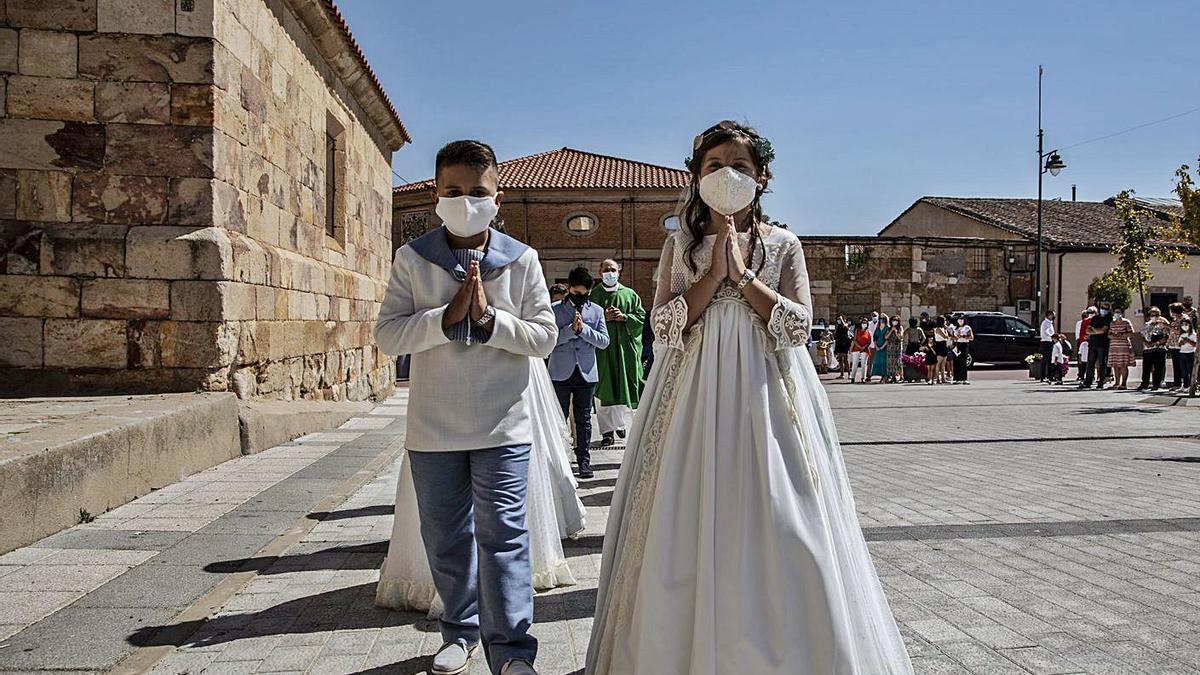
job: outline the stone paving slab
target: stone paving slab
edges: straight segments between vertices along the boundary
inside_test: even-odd
[[[1200,673],[1200,464],[1186,459],[1200,454],[1194,441],[1156,439],[1163,430],[1195,429],[1194,409],[1175,407],[1159,412],[1119,393],[1058,390],[1014,381],[984,381],[970,387],[829,386],[858,505],[872,554],[918,673],[1014,674],[1045,673]],[[101,637],[174,646],[151,670],[156,673],[292,672],[425,674],[440,640],[435,623],[418,614],[393,612],[373,607],[375,584],[386,549],[399,464],[393,462],[338,506],[300,517],[315,524],[290,550],[262,557],[205,526],[187,537],[212,537],[181,556],[202,556],[201,573],[217,578],[239,569],[258,572],[215,613],[189,623],[183,637],[155,641],[172,619],[148,612],[136,626],[112,614],[113,628]],[[543,644],[538,666],[545,675],[580,674],[590,631],[602,536],[622,448],[597,452],[597,478],[580,486],[590,516],[584,537],[564,544],[579,585],[537,595],[534,632]],[[400,435],[393,426],[351,437],[344,431],[312,436],[307,443],[338,446],[292,475],[300,482],[245,513],[283,513],[318,494],[338,463],[377,453]],[[167,568],[181,561],[161,553],[73,604],[104,611],[105,586],[119,599],[120,580],[142,569]],[[402,405],[391,400],[369,417],[402,420]],[[137,543],[130,533],[113,531],[112,550],[128,549]],[[78,546],[95,541],[64,533],[58,541]],[[139,585],[162,587],[155,569]],[[486,674],[482,659],[475,659],[469,673]],[[0,559],[0,590],[9,573]],[[263,522],[247,514],[246,526]],[[37,562],[40,551],[22,554]]]
[[[55,534],[33,545],[0,556],[0,673],[16,670],[109,669],[140,646],[154,645],[155,632],[240,568],[219,563],[229,560],[249,560],[262,548],[296,526],[314,506],[369,461],[383,453],[392,452],[405,427],[403,418],[371,417],[389,422],[384,442],[365,443],[360,439],[383,430],[340,430],[313,434],[256,455],[238,458],[192,476],[97,517],[95,521]],[[319,478],[303,473],[314,466],[322,467]]]

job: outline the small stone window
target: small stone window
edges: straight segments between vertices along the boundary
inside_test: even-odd
[[[327,245],[334,247],[344,247],[346,242],[345,204],[347,185],[346,167],[345,128],[332,114],[327,114],[325,137],[325,175],[323,195],[324,208],[323,219]]]
[[[868,258],[868,253],[865,247],[859,244],[848,244],[844,246],[844,261],[846,270],[851,273],[860,272],[865,269]]]
[[[681,227],[681,220],[677,214],[672,213],[664,216],[661,221],[661,224],[664,230],[668,232],[673,232],[678,231]]]
[[[593,234],[598,228],[598,220],[595,215],[585,212],[575,212],[568,215],[563,222],[563,226],[570,234],[578,236],[587,236]]]
[[[978,276],[987,274],[989,270],[989,258],[987,249],[981,248],[973,248],[969,253],[967,269],[968,273]]]

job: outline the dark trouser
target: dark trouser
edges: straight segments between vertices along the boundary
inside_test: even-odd
[[[1057,365],[1051,362],[1053,350],[1053,341],[1042,341],[1040,344],[1041,363],[1042,365],[1040,379],[1047,379],[1051,378],[1053,370],[1057,369]]]
[[[576,442],[575,454],[580,467],[590,466],[591,416],[596,383],[586,381],[577,367],[571,377],[564,381],[554,381],[554,387],[565,417],[569,419],[573,411]]]
[[[1177,349],[1169,349],[1172,366],[1172,378],[1170,384],[1170,388],[1177,388],[1181,386],[1182,382],[1182,377],[1181,375],[1182,367],[1180,359],[1181,352]]]
[[[1192,375],[1195,359],[1195,353],[1181,353],[1179,354],[1180,368],[1182,380],[1181,385],[1186,389],[1190,389],[1192,382]]]
[[[954,359],[954,381],[965,382],[968,378],[968,363],[969,348],[968,343],[958,343],[956,346],[959,351],[958,355]]]
[[[1143,351],[1143,365],[1141,386],[1144,388],[1148,387],[1156,389],[1160,387],[1165,377],[1166,355],[1166,349],[1151,349]]]
[[[1107,379],[1108,372],[1107,359],[1108,361],[1109,343],[1106,337],[1103,341],[1089,338],[1089,346],[1088,365],[1083,386],[1090,387],[1098,378],[1098,385],[1102,387]]]
[[[1050,363],[1049,367],[1049,371],[1046,375],[1047,379],[1053,382],[1061,383],[1063,378],[1063,363]]]

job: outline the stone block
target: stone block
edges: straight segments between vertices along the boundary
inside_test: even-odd
[[[165,222],[167,210],[168,179],[164,177],[140,176],[127,176],[92,173],[83,173],[76,176],[74,180],[72,219],[78,222],[94,222],[132,224],[151,224]]]
[[[263,121],[267,115],[267,101],[266,87],[262,81],[258,79],[250,68],[242,66],[240,76],[240,93],[242,106],[255,118]]]
[[[247,229],[247,222],[242,192],[223,180],[216,180],[213,186],[213,223],[228,230],[245,233]]]
[[[82,80],[40,77],[11,76],[7,88],[7,117],[87,122],[94,120],[94,83]]]
[[[42,326],[43,320],[39,318],[0,317],[0,333],[4,341],[4,349],[0,349],[0,366],[17,367],[40,367],[43,361]]]
[[[229,279],[232,268],[232,251],[228,232],[218,228],[196,228],[172,226],[131,227],[127,237],[127,269],[129,277],[157,279]]]
[[[262,246],[251,240],[239,236],[233,243],[233,279],[244,283],[264,285],[269,284],[269,263],[270,257]]]
[[[17,171],[0,171],[0,219],[14,219],[16,215]]]
[[[17,170],[16,175],[16,218],[25,220],[57,222],[66,222],[71,220],[71,174],[60,171],[45,171]]]
[[[6,28],[0,28],[0,73],[14,73],[18,72],[19,62],[19,48],[18,31]]]
[[[125,321],[92,319],[52,319],[47,319],[44,332],[44,362],[46,367],[92,368],[125,368],[127,363],[126,326]]]
[[[175,32],[175,0],[97,0],[97,30],[101,33],[127,33],[159,35]]]
[[[95,114],[98,121],[137,124],[167,124],[171,117],[169,84],[154,82],[97,82],[95,93]]]
[[[210,38],[214,36],[214,7],[216,0],[176,0],[175,25],[175,32],[184,35]]]
[[[213,60],[212,41],[200,38],[176,36],[117,35],[90,35],[79,38],[79,74],[101,80],[201,83],[213,82]]]
[[[179,125],[191,125],[210,126],[214,124],[214,96],[215,86],[208,84],[192,84],[186,85],[178,84],[171,87],[171,123]]]
[[[55,169],[59,168],[100,169],[104,163],[105,129],[102,125],[70,122],[24,119],[0,118],[0,168]]]
[[[255,289],[254,285],[224,281],[188,281],[180,280],[171,283],[171,317],[176,320],[191,321],[234,321],[251,320],[255,318],[256,306]]]
[[[0,118],[6,117],[7,84],[7,80],[0,78]]]
[[[169,212],[168,216],[172,225],[213,225],[213,180],[204,178],[177,177],[170,180]]]
[[[128,227],[121,225],[71,224],[48,224],[44,226],[40,252],[40,270],[41,274],[74,275],[100,277],[125,277],[125,238]]]
[[[166,321],[157,323],[157,340],[161,365],[165,367],[186,367],[209,368],[226,367],[233,363],[238,349],[238,330],[236,324],[212,322],[193,322]]]
[[[105,279],[96,279],[83,281],[81,307],[83,316],[103,318],[159,319],[169,317],[170,310],[169,282],[153,280]]]
[[[6,8],[9,25],[14,27],[77,31],[83,32],[97,30],[97,0],[6,0]]]
[[[276,313],[275,301],[277,289],[269,286],[261,285],[256,287],[256,319],[263,321],[275,320],[281,318]]]
[[[77,74],[77,38],[75,34],[57,31],[25,30],[20,33],[19,48],[19,71],[22,75],[64,78],[74,78]]]
[[[138,175],[212,177],[213,158],[212,130],[200,127],[180,126],[159,126],[112,124],[106,127],[106,170],[114,173]]]

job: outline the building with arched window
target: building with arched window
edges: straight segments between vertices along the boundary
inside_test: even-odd
[[[571,268],[584,264],[596,275],[601,261],[611,257],[623,263],[623,283],[635,289],[649,306],[654,292],[653,277],[667,232],[679,225],[674,215],[683,188],[689,183],[688,171],[572,149],[565,148],[500,162],[500,185],[505,194],[500,213],[507,233],[537,248],[549,283],[564,282]],[[397,248],[439,224],[434,213],[433,179],[395,187],[393,194],[393,248]]]

